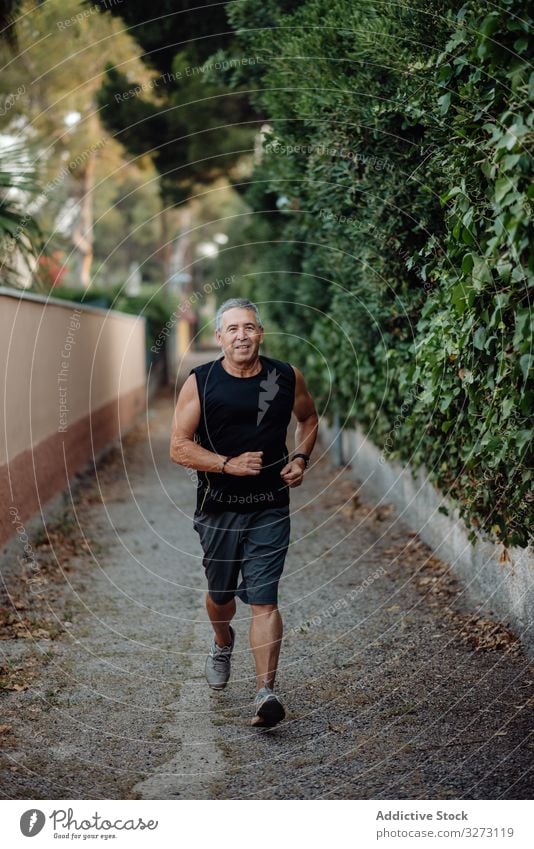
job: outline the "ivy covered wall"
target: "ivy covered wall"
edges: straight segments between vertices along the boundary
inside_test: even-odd
[[[268,313],[270,352],[300,365],[320,405],[330,415],[337,411],[348,426],[358,422],[388,457],[409,461],[414,469],[423,465],[436,484],[457,503],[468,525],[508,544],[526,546],[532,513],[528,412],[533,407],[528,385],[532,338],[530,302],[532,261],[528,254],[533,80],[527,60],[528,6],[523,0],[460,3],[416,2],[408,4],[318,0],[278,3],[273,0],[241,0],[227,5],[241,53],[264,56],[247,80],[251,98],[270,128],[246,196],[254,211],[244,237],[253,241],[261,220],[255,295]]]

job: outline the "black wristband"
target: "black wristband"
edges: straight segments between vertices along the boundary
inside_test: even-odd
[[[225,473],[225,465],[233,458],[227,456],[223,463],[221,469],[221,473]]]
[[[308,467],[310,458],[309,455],[308,455],[301,453],[295,453],[291,459],[292,460],[296,460],[294,459],[300,458],[304,459],[305,463],[305,469]]]

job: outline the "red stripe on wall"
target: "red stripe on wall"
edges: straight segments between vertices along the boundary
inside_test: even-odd
[[[0,546],[16,533],[9,507],[17,508],[18,520],[23,522],[35,514],[51,498],[66,488],[70,479],[90,463],[95,455],[120,434],[124,434],[146,405],[146,386],[141,386],[136,389],[91,412],[67,427],[65,432],[56,432],[35,446],[20,453],[10,463],[0,467],[0,491],[2,495],[2,508],[0,512]]]

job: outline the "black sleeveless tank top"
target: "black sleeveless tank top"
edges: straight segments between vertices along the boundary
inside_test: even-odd
[[[224,473],[198,472],[197,497],[197,512],[218,513],[223,511],[250,512],[289,505],[289,489],[280,476],[280,471],[288,461],[286,442],[287,429],[294,404],[295,374],[291,364],[260,355],[262,370],[255,376],[243,378],[230,375],[221,364],[223,357],[190,370],[196,376],[201,412],[196,439],[206,449],[223,455],[236,456],[247,451],[263,451],[263,465],[259,475],[239,477]]]

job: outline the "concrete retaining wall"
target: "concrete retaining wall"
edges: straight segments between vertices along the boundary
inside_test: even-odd
[[[410,466],[385,459],[381,451],[359,430],[345,430],[340,435],[323,420],[321,424],[322,442],[328,448],[334,463],[338,463],[340,447],[345,464],[350,464],[353,477],[361,483],[363,489],[373,500],[394,504],[401,519],[419,534],[441,559],[449,563],[464,586],[468,600],[473,607],[494,616],[509,627],[520,637],[527,652],[534,658],[534,554],[531,548],[505,548],[480,538],[474,545],[469,541],[466,527],[458,512],[420,470],[414,478]],[[448,515],[438,512],[440,507],[446,507]]]
[[[14,534],[16,522],[24,522],[67,485],[70,479],[112,440],[127,429],[145,405],[146,376],[145,359],[145,322],[144,318],[12,290],[0,288],[0,391],[3,407],[3,427],[0,442],[0,545]]]

